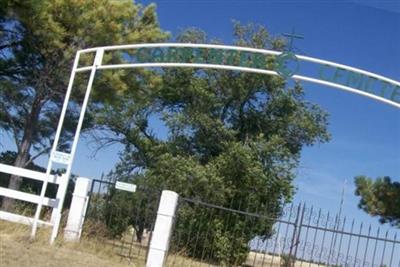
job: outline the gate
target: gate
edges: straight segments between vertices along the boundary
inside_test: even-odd
[[[180,198],[178,209],[167,262],[167,266],[213,266],[296,267],[332,266],[377,267],[400,267],[400,248],[399,231],[395,228],[384,231],[379,228],[374,228],[347,218],[301,204],[292,204],[284,207],[277,217],[265,206],[257,211],[252,211],[247,207],[237,208],[225,207],[186,198]]]
[[[152,190],[137,186],[135,192],[122,191],[115,188],[116,181],[104,180],[102,176],[101,180],[93,180],[89,195],[89,199],[82,236],[105,246],[109,246],[111,250],[122,257],[139,266],[144,266],[155,220],[160,194],[158,190]]]

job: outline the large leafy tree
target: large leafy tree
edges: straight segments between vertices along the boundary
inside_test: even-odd
[[[120,179],[127,180],[152,188],[174,190],[182,196],[231,208],[263,213],[270,218],[276,218],[281,213],[283,205],[290,201],[295,191],[293,180],[303,146],[329,140],[327,129],[327,114],[316,105],[305,100],[302,87],[295,83],[290,85],[280,77],[231,71],[171,68],[154,71],[162,76],[149,85],[143,85],[140,90],[123,92],[112,104],[104,106],[104,112],[98,111],[96,121],[112,134],[103,136],[104,143],[120,142],[126,145],[116,170]],[[189,256],[202,257],[201,253],[213,254],[213,260],[230,264],[239,263],[246,257],[248,241],[257,236],[269,237],[274,219],[254,221],[241,217],[236,218],[236,223],[228,222],[223,214],[211,221],[194,204],[180,209],[179,221],[176,227],[188,241],[183,249]],[[234,45],[271,49],[284,49],[284,41],[272,38],[264,27],[255,25],[234,24]],[[178,36],[177,42],[210,42],[202,31],[189,29]],[[209,232],[210,239],[201,243],[195,241],[195,235],[189,235],[192,222],[200,223],[197,231]],[[164,135],[156,131],[157,127],[165,128],[168,134]],[[275,64],[272,57],[266,64]],[[239,239],[234,233],[243,233]]]
[[[390,177],[380,177],[374,180],[365,176],[356,176],[355,181],[356,189],[355,194],[360,197],[359,208],[363,210],[372,216],[378,216],[381,223],[389,223],[392,225],[400,228],[400,182],[392,181]]]
[[[36,157],[49,152],[66,90],[73,59],[77,50],[88,47],[142,42],[152,42],[164,39],[168,35],[160,30],[157,19],[154,4],[144,7],[129,0],[118,1],[98,0],[81,1],[77,0],[64,0],[46,1],[0,0],[1,11],[0,30],[0,127],[13,138],[17,147],[17,156],[13,165],[20,167],[27,167]],[[71,104],[64,126],[60,149],[68,149],[68,142],[71,138],[78,112],[75,104]],[[123,86],[122,73],[120,72],[106,77],[103,74],[102,79]],[[22,179],[12,175],[9,184],[10,188],[19,189]],[[79,100],[82,92],[79,88],[79,79],[85,79],[78,77],[77,85],[78,89],[74,91],[74,100]],[[3,202],[3,208],[10,209],[13,203],[9,200]],[[114,55],[117,61],[121,55]]]

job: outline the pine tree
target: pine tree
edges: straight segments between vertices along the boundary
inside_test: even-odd
[[[379,177],[375,180],[365,176],[356,176],[355,181],[356,188],[355,195],[360,196],[360,200],[358,207],[372,216],[379,216],[380,223],[389,223],[394,226],[400,228],[400,183],[392,180],[389,176]]]
[[[83,48],[98,46],[157,41],[164,39],[168,35],[160,30],[157,19],[154,4],[144,7],[129,0],[117,1],[97,0],[80,1],[76,0],[34,1],[13,0],[1,0],[0,45],[0,127],[12,136],[17,147],[17,155],[14,165],[18,167],[25,167],[39,156],[49,152],[63,101],[71,68],[76,51]],[[78,113],[72,104],[72,109],[68,114],[65,125],[60,149],[68,149],[68,142],[71,138],[74,122]],[[21,178],[12,175],[8,188],[19,189],[21,182]],[[12,206],[12,200],[5,200],[2,207],[9,210]],[[77,89],[74,98],[78,102],[81,92]],[[112,79],[118,80],[118,73]],[[86,128],[91,125],[86,124]]]

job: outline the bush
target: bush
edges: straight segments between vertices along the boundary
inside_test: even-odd
[[[261,238],[270,236],[272,232],[272,221],[259,218],[255,218],[248,215],[240,214],[229,211],[224,211],[217,208],[208,208],[200,204],[191,204],[179,206],[171,248],[172,253],[178,253],[204,261],[224,266],[236,266],[245,262],[249,252],[249,243],[256,235]]]

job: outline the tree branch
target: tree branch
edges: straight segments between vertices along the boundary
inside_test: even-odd
[[[13,137],[18,151],[20,150],[20,146],[21,146],[20,142],[21,142],[18,137],[18,131],[16,125],[15,127],[15,122],[14,120],[7,110],[4,113],[8,120],[9,120],[9,124],[8,125],[10,126]]]
[[[29,159],[25,164],[24,167],[27,167],[29,164],[42,155],[48,153],[51,149],[51,147],[46,147],[37,154]]]
[[[2,50],[6,48],[13,47],[11,46],[16,46],[19,42],[17,41],[15,41],[4,45],[0,45],[0,50]]]
[[[110,146],[117,143],[123,143],[123,138],[112,137],[104,135],[101,136],[94,131],[90,131],[89,133],[90,137],[91,135],[92,141],[87,144],[90,145],[94,143],[95,143],[94,147],[94,151],[91,153],[91,157],[96,157],[97,153],[102,149]]]

